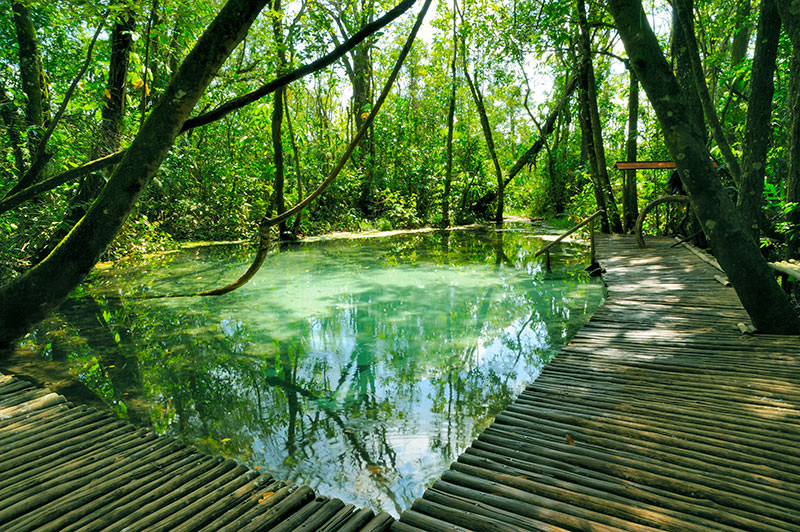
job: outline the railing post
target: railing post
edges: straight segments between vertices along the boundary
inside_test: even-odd
[[[549,247],[545,252],[545,259],[546,271],[550,273],[552,272],[551,268],[550,253]]]

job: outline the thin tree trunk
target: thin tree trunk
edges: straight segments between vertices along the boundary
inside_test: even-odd
[[[611,233],[609,218],[607,214],[606,203],[606,198],[602,191],[604,187],[598,178],[596,152],[594,148],[594,140],[589,115],[589,108],[587,100],[586,79],[582,68],[581,71],[579,97],[579,121],[581,130],[582,144],[582,156],[588,164],[590,177],[597,208],[605,212],[600,218],[600,231],[604,233]]]
[[[273,160],[275,173],[273,182],[272,211],[279,214],[285,212],[284,185],[284,157],[282,139],[283,105],[285,89],[281,88],[275,91],[273,99],[273,108],[271,126],[271,134],[274,158]],[[282,19],[281,0],[274,0],[271,12],[272,16],[273,32],[277,54],[279,72],[283,73],[287,65]],[[282,238],[287,232],[286,222],[282,221],[279,225],[279,234]]]
[[[301,167],[300,155],[291,119],[290,109],[288,104],[287,91],[284,91],[284,113],[286,120],[292,149],[292,153],[295,170],[296,178],[297,195],[298,199],[303,197],[303,183]],[[298,213],[293,222],[291,231],[294,236],[299,235],[302,216],[302,211]]]
[[[149,183],[170,149],[184,122],[224,61],[243,37],[267,1],[230,0],[210,24],[174,76],[168,87],[92,207],[74,228],[46,259],[23,275],[0,287],[0,345],[9,345],[61,303],[86,276],[118,232],[144,189]]]
[[[758,240],[767,156],[772,134],[771,121],[774,90],[774,76],[780,33],[781,21],[773,0],[762,0],[761,4],[751,78],[750,95],[748,106],[742,157],[742,172],[739,185],[737,204],[746,224],[751,227],[754,238]]]
[[[793,44],[791,61],[789,90],[786,104],[787,110],[790,116],[788,138],[788,171],[785,180],[785,188],[786,202],[792,206],[787,214],[787,221],[789,225],[789,231],[787,235],[788,255],[795,258],[800,250],[800,48],[799,44]]]
[[[444,189],[442,203],[442,227],[450,227],[450,200],[452,179],[453,161],[453,144],[457,81],[457,72],[456,68],[458,44],[457,37],[457,27],[456,10],[454,7],[452,20],[453,38],[453,54],[450,66],[451,70],[451,83],[449,101],[447,124],[448,129],[446,145],[446,167]]]
[[[661,51],[660,45],[652,31],[640,0],[609,0],[607,6],[614,18],[635,72],[645,90],[662,126],[666,144],[680,171],[694,210],[700,221],[715,255],[728,277],[757,329],[765,333],[788,334],[800,334],[800,319],[781,289],[732,201],[725,192],[713,166],[708,150],[702,142],[702,125],[692,118],[683,93]]]
[[[628,129],[626,143],[626,160],[636,162],[638,154],[638,129],[639,107],[639,83],[633,71],[629,68],[629,79],[630,77],[628,108]],[[631,232],[635,225],[638,214],[637,173],[635,169],[624,171],[623,178],[623,227],[625,232]]]
[[[157,25],[159,6],[159,0],[152,0],[151,10],[147,21],[144,38],[145,42],[145,48],[144,61],[142,67],[142,79],[143,83],[141,97],[139,107],[139,128],[143,125],[146,115],[148,99],[150,91],[150,81],[153,77],[150,75],[151,63],[151,48],[154,48],[151,33],[153,26]]]
[[[466,62],[466,57],[464,57],[464,74],[478,112],[482,129],[489,153],[495,170],[497,181],[497,207],[495,215],[495,223],[501,224],[503,219],[504,189],[504,182],[502,170],[497,156],[491,127],[480,90],[470,76]]]
[[[602,128],[597,101],[596,86],[591,50],[590,36],[584,0],[577,0],[577,6],[579,25],[579,54],[585,79],[584,86],[586,93],[585,101],[588,108],[590,128],[593,139],[593,148],[595,152],[596,173],[596,181],[601,187],[600,193],[604,198],[604,208],[610,230],[615,233],[622,233],[622,225],[606,165],[605,151],[603,141]]]
[[[731,47],[731,62],[732,66],[736,67],[747,57],[747,53],[749,46],[751,33],[750,28],[749,19],[751,11],[751,0],[738,0],[736,7],[736,26],[734,29],[733,41]]]
[[[284,190],[284,161],[282,139],[283,101],[283,94],[285,89],[281,88],[275,92],[274,97],[271,128],[273,151],[274,156],[273,160],[275,173],[273,183],[273,191],[272,200],[273,212],[280,214],[285,211]],[[287,230],[285,221],[279,224],[279,231],[280,235],[285,234]]]
[[[674,66],[675,77],[686,98],[685,103],[688,108],[693,120],[702,125],[702,138],[705,146],[709,140],[705,126],[705,122],[702,105],[695,80],[689,50],[689,46],[686,42],[685,34],[681,29],[681,24],[678,17],[677,9],[673,8],[672,15],[671,53]]]

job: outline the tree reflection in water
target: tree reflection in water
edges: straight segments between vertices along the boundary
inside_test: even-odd
[[[165,256],[140,265],[122,265],[94,275],[81,296],[64,307],[61,318],[84,343],[69,352],[77,374],[120,412],[136,419],[148,419],[155,428],[211,451],[234,457],[279,477],[316,487],[322,494],[397,514],[411,503],[540,370],[543,364],[590,315],[602,299],[602,287],[582,275],[580,250],[569,248],[554,260],[558,277],[545,275],[532,254],[541,243],[526,226],[506,226],[505,230],[452,231],[405,235],[384,239],[341,240],[302,245],[270,256],[258,276],[242,289],[218,298],[138,299],[130,295],[196,290],[233,277],[248,260],[242,248],[212,248]]]

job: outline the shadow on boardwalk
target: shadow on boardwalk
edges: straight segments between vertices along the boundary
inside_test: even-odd
[[[632,237],[604,237],[599,240],[599,258],[607,269],[608,301],[540,376],[451,467],[391,528],[399,532],[455,530],[497,530],[686,531],[733,530],[772,531],[800,530],[800,337],[742,336],[736,324],[748,320],[733,291],[714,280],[720,273],[684,248],[671,248],[672,240],[653,240],[648,249],[639,250]]]

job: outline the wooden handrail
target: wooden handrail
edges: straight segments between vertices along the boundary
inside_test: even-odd
[[[599,210],[590,216],[561,235],[556,239],[537,251],[533,257],[537,257],[546,252],[553,246],[561,241],[565,238],[594,220],[605,212],[604,210]]]

